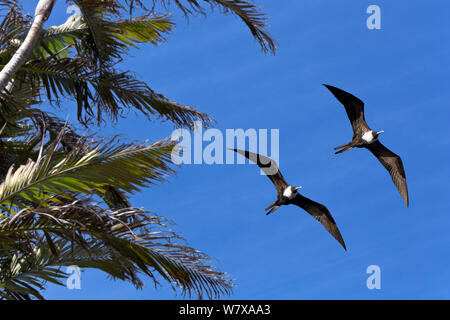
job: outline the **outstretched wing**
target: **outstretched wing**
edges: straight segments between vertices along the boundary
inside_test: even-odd
[[[409,205],[409,200],[408,191],[405,172],[401,158],[397,155],[391,151],[378,141],[373,143],[366,146],[365,147],[373,153],[381,163],[385,167],[389,173],[394,183],[406,204],[407,208]]]
[[[360,99],[345,91],[335,87],[328,85],[324,84],[325,87],[329,89],[334,96],[344,105],[346,112],[351,123],[354,134],[356,134],[370,130],[365,120],[364,113],[364,103]]]
[[[265,156],[251,152],[243,150],[237,149],[230,149],[244,156],[259,166],[272,182],[276,186],[277,192],[282,194],[285,188],[289,186],[279,170],[277,165],[275,161]]]
[[[344,242],[343,238],[339,230],[335,221],[329,211],[325,206],[321,204],[311,200],[299,194],[295,198],[290,201],[294,204],[298,206],[303,209],[320,222],[325,228],[344,248],[346,251],[346,246]]]

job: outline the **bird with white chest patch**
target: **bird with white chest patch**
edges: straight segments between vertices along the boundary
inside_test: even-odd
[[[275,161],[262,155],[238,149],[230,149],[244,156],[258,165],[272,182],[277,190],[277,200],[265,209],[267,215],[277,210],[280,206],[293,204],[303,209],[320,222],[326,229],[344,248],[346,251],[346,247],[343,239],[335,221],[327,208],[323,205],[307,198],[301,195],[296,191],[303,187],[294,187],[288,184],[282,175]]]
[[[353,136],[352,141],[348,143],[335,148],[337,154],[345,152],[353,148],[365,148],[372,152],[386,169],[389,173],[394,183],[406,204],[407,208],[409,205],[409,198],[405,172],[401,158],[381,144],[378,139],[379,135],[385,131],[374,131],[370,129],[365,120],[364,111],[364,103],[359,99],[351,94],[340,89],[329,85],[324,85],[344,106],[347,114],[352,126],[353,132]]]

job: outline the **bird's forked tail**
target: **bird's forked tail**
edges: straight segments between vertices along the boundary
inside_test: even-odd
[[[334,154],[337,154],[345,152],[353,148],[353,142],[349,142],[349,143],[333,148],[335,149],[333,150],[339,150]],[[337,149],[342,149],[340,150]]]
[[[275,202],[266,208],[265,210],[266,212],[267,210],[266,215],[268,215],[273,212],[279,208],[279,204],[278,206],[277,201]],[[268,210],[270,211],[267,211]]]

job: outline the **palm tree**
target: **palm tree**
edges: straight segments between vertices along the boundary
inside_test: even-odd
[[[128,72],[119,72],[116,67],[129,48],[144,43],[160,44],[174,24],[166,14],[157,15],[150,9],[140,0],[74,0],[83,14],[71,16],[64,24],[46,29],[42,27],[53,7],[54,0],[41,0],[46,6],[37,10],[34,20],[24,15],[16,1],[0,0],[0,12],[4,12],[0,34],[0,81],[3,85],[0,95],[0,175],[3,181],[0,186],[0,299],[43,299],[42,292],[48,282],[62,285],[66,275],[60,267],[70,265],[101,270],[113,278],[128,281],[139,288],[143,285],[142,275],[148,275],[156,284],[162,279],[184,294],[216,298],[231,293],[232,283],[226,274],[208,265],[208,256],[188,246],[183,239],[170,229],[170,221],[130,204],[128,195],[164,180],[173,173],[170,156],[175,147],[169,139],[163,139],[152,143],[134,144],[121,142],[119,138],[77,135],[76,128],[40,107],[47,102],[56,107],[68,100],[76,101],[79,122],[86,126],[94,121],[98,123],[108,120],[116,121],[123,109],[135,109],[150,118],[155,117],[170,121],[177,126],[191,127],[197,119],[209,126],[213,120],[206,114],[168,99]],[[274,43],[264,30],[264,17],[246,0],[205,0],[206,3],[237,15],[246,23],[264,50],[274,50]],[[176,0],[176,5],[187,15],[205,10],[196,0],[187,0],[185,5]],[[136,9],[146,14],[133,18]],[[164,0],[158,4],[168,5]]]

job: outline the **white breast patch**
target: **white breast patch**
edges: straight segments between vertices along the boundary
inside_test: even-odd
[[[288,198],[291,199],[293,198],[295,194],[292,191],[291,187],[288,187],[284,190],[283,195],[283,196]]]
[[[368,131],[363,134],[362,139],[369,143],[373,142],[374,138],[373,133],[372,131]]]

